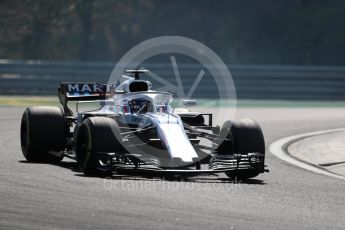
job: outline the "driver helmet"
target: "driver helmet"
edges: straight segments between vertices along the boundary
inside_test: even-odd
[[[142,113],[152,112],[154,111],[152,102],[150,100],[144,99],[133,99],[128,102],[128,103],[130,110],[132,114],[135,113],[144,114]]]

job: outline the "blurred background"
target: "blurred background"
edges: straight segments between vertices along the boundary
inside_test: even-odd
[[[215,51],[231,70],[239,99],[340,101],[345,100],[345,67],[345,1],[339,0],[267,0],[263,1],[247,0],[240,1],[226,0],[213,1],[209,0],[118,0],[0,0],[0,95],[55,95],[60,81],[106,81],[116,62],[131,48],[141,42],[154,37],[166,35],[183,36],[199,41]],[[149,67],[160,66],[160,71],[169,78],[169,62],[165,63],[163,59],[147,65]],[[185,70],[182,64],[180,71],[196,77],[195,71]],[[204,90],[197,97],[213,97]]]

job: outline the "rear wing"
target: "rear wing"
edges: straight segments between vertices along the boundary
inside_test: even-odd
[[[101,100],[106,98],[106,96],[112,96],[109,94],[115,93],[115,89],[116,85],[114,84],[105,84],[93,82],[62,82],[59,88],[58,89],[58,94],[60,102],[64,107],[68,107],[67,106],[68,101],[82,101],[97,100]]]

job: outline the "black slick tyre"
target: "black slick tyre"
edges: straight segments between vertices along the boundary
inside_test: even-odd
[[[60,161],[64,158],[62,153],[65,149],[66,141],[66,132],[67,128],[66,121],[63,110],[59,107],[39,106],[29,107],[24,111],[21,122],[20,135],[22,152],[27,161],[32,162],[48,162],[55,163]]]
[[[265,154],[265,146],[264,137],[261,129],[258,123],[251,119],[246,119],[248,118],[225,122],[221,129],[220,134],[224,139],[228,139],[232,141],[223,141],[219,146],[217,150],[220,154],[235,154],[258,153],[264,156]],[[258,165],[256,165],[254,169],[251,170],[237,171],[226,173],[229,177],[233,178],[237,177],[239,179],[247,179],[255,177],[259,174],[264,171],[264,160]]]
[[[115,120],[110,118],[102,117],[90,117],[85,120],[77,129],[77,133],[75,139],[75,148],[76,156],[79,167],[84,174],[88,176],[105,176],[111,174],[111,168],[107,171],[101,170],[99,166],[100,165],[99,158],[101,153],[117,153],[122,151],[121,138],[119,128]]]

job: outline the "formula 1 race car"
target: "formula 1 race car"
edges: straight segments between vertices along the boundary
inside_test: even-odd
[[[76,160],[81,171],[87,175],[105,176],[114,173],[141,173],[190,176],[204,174],[224,173],[231,178],[252,178],[265,171],[265,147],[264,138],[260,127],[257,122],[250,119],[230,120],[225,122],[222,127],[212,125],[212,114],[206,113],[191,112],[186,109],[171,108],[172,94],[151,90],[152,85],[149,81],[140,79],[139,75],[146,70],[127,70],[126,72],[136,77],[124,76],[125,80],[119,84],[80,83],[66,82],[61,83],[58,93],[62,107],[56,107],[40,106],[27,108],[22,117],[20,134],[22,151],[24,156],[28,161],[37,162],[59,162],[65,157]],[[76,101],[76,117],[68,106],[68,101]],[[99,108],[91,109],[87,105],[96,103]],[[83,111],[81,107],[88,108]]]

